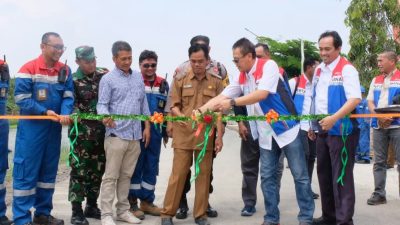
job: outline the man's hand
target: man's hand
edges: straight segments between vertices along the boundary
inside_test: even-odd
[[[173,123],[171,121],[167,121],[167,123],[166,132],[168,137],[172,138],[173,127]]]
[[[243,121],[239,121],[238,123],[239,133],[240,137],[245,141],[247,141],[248,130],[246,126]]]
[[[54,117],[50,119],[55,122],[60,122],[60,118],[58,114],[51,110],[47,110],[46,113],[47,116],[52,116]]]
[[[335,117],[331,116],[328,116],[319,121],[319,123],[321,127],[324,131],[328,131],[329,130],[333,127],[337,120]]]
[[[59,117],[61,125],[63,125],[67,126],[71,124],[72,123],[72,119],[68,116],[70,115],[59,115]]]
[[[316,135],[314,131],[310,129],[308,132],[308,138],[313,141],[317,140],[316,139]]]
[[[215,146],[214,150],[217,155],[220,151],[221,151],[223,146],[223,142],[222,137],[217,137],[215,141]]]
[[[108,117],[109,118],[104,118],[102,121],[103,123],[106,127],[115,128],[116,125],[114,120],[112,118]]]
[[[215,105],[214,107],[214,111],[218,111],[222,112],[227,110],[231,108],[231,104],[230,99],[226,99],[224,100],[223,100]]]
[[[147,148],[150,142],[150,128],[148,127],[146,127],[143,132],[142,137],[142,142],[146,143],[145,144],[145,148]]]
[[[384,128],[382,129],[388,128],[391,124],[393,120],[393,118],[389,117],[385,118],[378,118],[378,122],[379,128]]]

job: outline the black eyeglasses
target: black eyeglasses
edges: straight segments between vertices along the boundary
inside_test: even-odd
[[[61,51],[65,51],[66,49],[67,48],[63,45],[53,45],[45,43],[45,45],[49,46],[57,50]]]
[[[235,64],[238,64],[240,60],[241,59],[245,57],[246,56],[241,56],[243,57],[235,58],[232,60]]]
[[[147,69],[148,68],[150,67],[153,68],[157,67],[157,64],[155,63],[151,64],[143,64],[143,67]]]

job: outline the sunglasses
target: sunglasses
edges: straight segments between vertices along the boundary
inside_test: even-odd
[[[66,47],[62,45],[53,45],[45,43],[45,45],[49,46],[55,49],[56,50],[61,51],[65,51],[66,49]]]
[[[158,67],[157,66],[157,64],[155,63],[153,64],[143,64],[142,66],[147,69],[151,67],[152,68]]]

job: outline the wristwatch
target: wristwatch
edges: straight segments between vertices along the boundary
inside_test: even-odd
[[[231,99],[230,102],[231,107],[232,106],[236,106],[236,102],[235,99]]]

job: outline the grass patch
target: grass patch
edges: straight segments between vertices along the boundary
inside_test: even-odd
[[[18,120],[9,120],[9,123],[10,129],[16,129],[18,122]]]
[[[67,163],[69,156],[69,147],[64,147],[66,146],[62,147],[60,155],[59,165],[62,164],[67,164]]]

